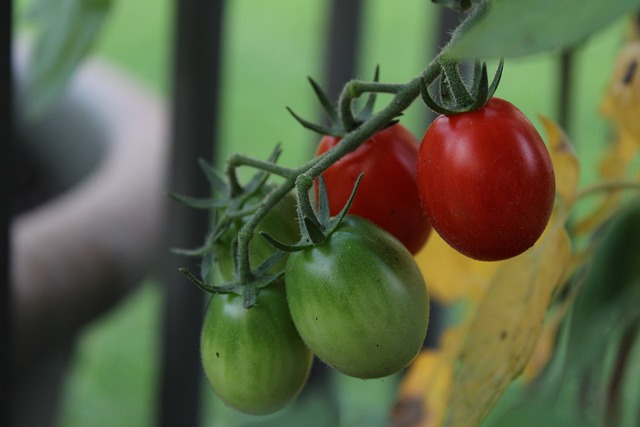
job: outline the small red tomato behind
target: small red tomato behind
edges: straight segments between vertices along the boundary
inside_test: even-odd
[[[422,204],[432,226],[445,241],[458,251],[474,259],[492,261],[505,259],[518,255],[532,246],[544,231],[552,211],[555,195],[555,178],[550,156],[539,133],[522,112],[505,100],[493,98],[480,110],[448,116],[441,115],[430,125],[423,138],[418,159],[418,188]]]
[[[349,213],[368,219],[397,238],[412,254],[416,254],[425,244],[430,232],[431,228],[421,207],[416,184],[416,163],[419,147],[418,140],[403,125],[395,124],[375,134],[354,151],[346,155],[330,167],[322,174],[327,190],[331,215],[337,215],[347,202],[359,173],[364,173]],[[326,135],[321,141],[316,153],[318,157],[340,142],[341,138]]]

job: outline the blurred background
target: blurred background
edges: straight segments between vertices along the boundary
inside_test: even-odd
[[[284,108],[288,106],[309,119],[323,119],[306,77],[311,76],[322,84],[328,82],[328,44],[335,27],[330,14],[334,3],[328,0],[293,2],[286,0],[236,0],[223,2],[222,17],[218,112],[213,131],[217,142],[212,159],[221,167],[229,153],[241,152],[265,159],[278,141],[283,146],[282,165],[298,165],[313,155],[319,137],[296,123]],[[153,256],[145,258],[139,280],[86,320],[65,353],[59,389],[53,390],[57,397],[54,425],[63,427],[108,426],[137,427],[158,425],[165,388],[170,386],[163,377],[166,326],[167,280],[162,260],[178,258],[168,250],[177,243],[171,237],[159,236]],[[612,63],[626,27],[621,20],[573,50],[567,117],[560,117],[561,71],[561,51],[507,61],[497,95],[514,103],[541,129],[538,113],[563,121],[582,161],[582,182],[588,182],[609,129],[597,110],[611,73]],[[167,129],[158,133],[164,140],[159,142],[171,154],[171,121],[177,114],[170,106],[176,92],[174,83],[177,10],[179,2],[164,0],[113,1],[90,54],[90,60],[105,61],[141,87],[154,103]],[[353,57],[355,78],[370,79],[377,64],[381,67],[381,81],[406,82],[418,74],[442,44],[440,35],[442,18],[441,8],[425,0],[370,0],[359,2],[359,20],[346,24],[357,32],[357,56]],[[324,369],[320,374],[331,378],[329,384],[336,401],[327,403],[321,390],[290,410],[291,414],[278,414],[266,419],[243,417],[219,404],[200,375],[200,425],[215,426],[259,425],[286,425],[279,417],[289,416],[290,425],[299,425],[295,414],[323,414],[336,406],[341,427],[383,425],[394,402],[398,377],[369,381],[353,380]],[[14,42],[33,37],[37,28],[29,15],[35,2],[20,0],[14,2]],[[432,118],[417,100],[401,120],[417,137],[423,134]],[[168,169],[158,172],[158,198],[172,188],[172,154],[156,156]],[[318,416],[314,425],[334,425],[335,418]],[[189,353],[187,362],[200,370],[197,354]],[[202,181],[202,176],[193,161],[192,179]],[[185,278],[175,286],[192,287]],[[65,154],[71,159],[78,155],[75,151]],[[379,106],[388,99],[380,96]],[[182,260],[171,261],[181,266]]]

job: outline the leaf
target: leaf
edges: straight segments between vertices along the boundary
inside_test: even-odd
[[[432,298],[436,293],[449,303],[466,297],[471,307],[469,315],[457,326],[445,330],[438,350],[424,354],[412,365],[401,386],[400,395],[392,417],[394,427],[428,427],[468,425],[478,425],[508,386],[524,369],[535,350],[542,334],[544,321],[553,296],[564,279],[570,258],[570,244],[561,216],[555,212],[546,231],[533,248],[518,257],[498,263],[485,263],[472,260],[457,253],[435,235],[431,237],[427,247],[417,255],[417,260],[424,273]]]
[[[572,327],[574,331],[571,336],[573,342],[572,346],[578,348],[584,347],[583,343],[593,339],[593,331],[598,321],[596,314],[601,311],[609,322],[616,316],[622,315],[620,303],[630,299],[633,309],[637,307],[637,298],[629,298],[628,291],[640,298],[640,264],[637,257],[640,252],[640,199],[636,199],[633,203],[616,216],[605,232],[598,245],[589,272],[579,296],[576,301],[573,313]],[[585,356],[584,350],[575,355],[581,358]]]
[[[442,425],[446,413],[453,377],[453,361],[460,347],[464,333],[463,327],[454,327],[446,330],[441,337],[439,349],[435,351],[427,350],[420,353],[409,369],[401,385],[399,396],[391,417],[393,427],[434,427]]]
[[[608,90],[601,104],[601,112],[615,124],[618,132],[626,134],[640,146],[640,122],[637,118],[640,113],[640,41],[634,40],[626,44],[620,51],[617,58]]]
[[[637,362],[638,346],[637,342],[640,325],[640,311],[637,306],[640,295],[640,268],[637,261],[637,255],[640,248],[640,199],[614,219],[604,234],[600,237],[591,266],[586,275],[578,275],[582,280],[570,316],[565,317],[558,345],[560,350],[555,352],[552,364],[537,380],[524,390],[517,402],[511,402],[512,408],[503,412],[499,422],[489,423],[493,427],[499,426],[524,425],[520,420],[524,412],[533,415],[541,410],[552,416],[541,421],[539,416],[530,418],[527,426],[571,425],[590,426],[602,425],[613,426],[637,425],[638,409],[638,380],[640,373]]]
[[[568,207],[572,206],[576,198],[579,180],[580,165],[572,144],[565,132],[553,120],[541,115],[539,117],[545,127],[548,137],[548,142],[556,179],[556,190],[557,194],[564,202]]]
[[[97,38],[110,8],[112,0],[49,0],[47,1],[38,1],[33,12],[33,18],[40,27],[35,43],[35,47],[29,70],[28,80],[29,90],[29,100],[28,111],[32,114],[39,114],[64,90],[74,71],[91,49]]]
[[[480,300],[483,296],[488,283],[501,263],[490,263],[474,260],[461,254],[446,243],[438,234],[434,232],[423,249],[416,256],[416,260],[423,274],[432,298],[446,304],[450,303],[463,298],[468,298],[474,301]]]
[[[453,44],[447,55],[460,58],[487,58],[514,57],[532,54],[575,45],[638,6],[638,0],[491,0],[489,12],[473,27]]]
[[[637,169],[636,161],[640,153],[640,121],[637,119],[640,115],[640,41],[631,41],[622,48],[615,65],[611,82],[601,104],[601,111],[615,126],[616,136],[600,160],[598,173],[601,179],[612,180],[626,179],[634,173],[634,165]],[[573,232],[576,236],[587,235],[597,229],[616,212],[622,201],[622,195],[620,191],[613,191],[602,192],[605,197],[593,208],[591,212],[579,220],[573,228]]]
[[[638,402],[640,402],[640,387],[637,386],[640,384],[640,328],[638,328],[627,357],[628,362],[625,370],[622,387],[621,405],[622,407],[620,416],[621,420],[620,425],[629,426],[635,426],[640,425],[640,412],[638,409]]]
[[[543,329],[544,319],[554,293],[562,277],[570,256],[570,243],[568,235],[560,221],[551,223],[544,235],[534,247],[520,256],[506,261],[495,274],[483,298],[469,322],[469,328],[455,363],[456,370],[449,403],[449,417],[446,425],[452,427],[472,425],[479,425],[508,386],[522,372],[533,352]]]

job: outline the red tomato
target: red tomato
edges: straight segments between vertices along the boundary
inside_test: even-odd
[[[550,217],[555,197],[555,178],[550,156],[539,133],[522,112],[505,100],[492,98],[484,107],[476,111],[437,118],[427,130],[423,138],[418,160],[418,188],[422,204],[432,226],[445,241],[458,251],[472,258],[489,261],[505,259],[518,255],[533,245],[544,231]]]
[[[323,173],[328,195],[331,215],[336,215],[345,205],[351,193],[356,180],[360,173],[364,173],[349,213],[368,219],[397,238],[413,254],[417,253],[425,244],[431,229],[421,207],[416,185],[416,163],[419,147],[418,141],[406,128],[398,123],[375,134],[354,151],[347,154]],[[321,155],[339,143],[340,138],[325,135],[321,141],[316,154]]]

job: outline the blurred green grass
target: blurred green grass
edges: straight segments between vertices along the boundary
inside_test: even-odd
[[[284,107],[288,105],[307,118],[317,117],[319,109],[305,78],[311,76],[321,81],[328,1],[308,0],[304,2],[235,0],[228,3],[225,22],[222,115],[218,132],[221,144],[216,161],[219,165],[228,154],[238,151],[266,157],[275,143],[282,142],[284,149],[282,163],[290,165],[298,164],[312,154],[317,137],[299,126],[290,118]],[[158,383],[162,290],[160,280],[149,279],[117,308],[86,328],[79,340],[74,364],[66,382],[60,427],[152,426],[155,418],[156,387]],[[388,0],[365,1],[365,21],[358,77],[368,78],[376,64],[381,64],[383,81],[406,82],[425,65],[433,51],[436,6],[423,0],[406,0],[401,3]],[[173,3],[165,0],[114,1],[114,9],[96,47],[96,53],[108,57],[136,75],[158,93],[167,98],[170,93]],[[622,38],[623,22],[595,36],[579,49],[576,60],[575,97],[573,101],[572,125],[568,132],[576,143],[583,165],[583,183],[593,179],[593,167],[608,136],[608,127],[598,114],[597,109],[611,69],[616,49]],[[557,53],[508,61],[498,95],[512,101],[539,126],[538,113],[554,118],[557,89]],[[343,426],[373,425],[382,418],[393,400],[394,379],[364,382],[336,375],[336,386],[342,395]],[[232,425],[252,420],[223,409],[207,389],[205,393],[205,425]],[[418,136],[427,128],[422,104],[416,101],[402,120]]]

